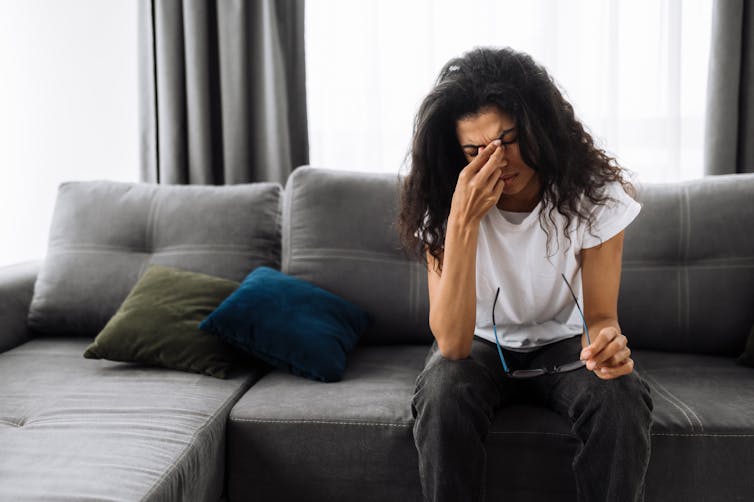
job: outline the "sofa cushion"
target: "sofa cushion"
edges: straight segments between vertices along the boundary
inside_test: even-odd
[[[195,374],[136,365],[125,365],[103,360],[85,360],[81,355],[87,343],[83,338],[36,338],[0,355],[0,500],[132,500],[155,501],[180,500],[219,500],[223,488],[225,429],[229,409],[258,376],[256,372],[242,372],[226,380]]]
[[[632,225],[626,229],[618,307],[622,330],[631,342],[633,348],[739,356],[754,319],[754,311],[751,307],[751,300],[754,296],[754,232],[748,231],[754,218],[754,173],[711,176],[675,183],[637,184],[637,199],[643,206],[643,210]]]
[[[408,345],[391,347],[358,346],[350,356],[348,367],[341,382],[325,385],[307,382],[273,370],[253,386],[232,409],[228,425],[229,465],[229,500],[293,500],[310,499],[340,501],[355,500],[421,500],[417,456],[413,440],[410,404],[416,380],[429,347]],[[754,489],[754,478],[743,473],[754,472],[754,381],[748,368],[736,365],[732,358],[639,351],[633,352],[637,370],[648,378],[655,407],[652,434],[652,456],[647,479],[647,501],[667,501],[668,489],[674,490],[674,500],[733,500]],[[566,420],[546,409],[528,403],[517,403],[499,410],[486,439],[488,464],[487,492],[489,500],[575,500],[576,495],[571,463],[579,443]],[[542,472],[547,472],[547,483],[542,484]]]
[[[369,323],[369,316],[363,309],[321,288],[268,267],[258,267],[247,276],[239,287],[201,323],[200,328],[216,335],[227,342],[258,357],[276,367],[287,370],[296,375],[325,382],[339,381],[345,368],[347,353],[351,351]]]
[[[296,500],[337,501],[415,501],[420,490],[415,448],[411,438],[412,417],[409,405],[415,380],[422,366],[427,346],[406,345],[394,347],[366,346],[358,345],[349,356],[349,362],[341,381],[327,384],[300,379],[285,372],[274,370],[261,379],[233,408],[228,425],[228,501],[292,501]]]
[[[737,362],[743,365],[754,367],[754,325],[753,325],[749,334],[745,348],[743,353],[738,357]]]
[[[233,292],[240,284],[229,280],[152,264],[138,281],[119,309],[84,352],[85,358],[144,363],[180,370],[201,373],[224,379],[234,366],[242,365],[241,351],[227,344],[218,338],[199,329],[199,323]]]
[[[373,316],[373,321],[359,342],[367,344],[412,343],[432,343],[428,320],[427,271],[420,262],[409,260],[401,249],[394,226],[398,204],[398,178],[392,174],[341,171],[303,166],[290,173],[285,188],[282,225],[282,272],[317,285],[362,307]]]
[[[239,282],[255,267],[263,265],[279,268],[280,244],[279,221],[281,185],[269,182],[229,186],[174,186],[103,181],[63,183],[59,188],[51,225],[47,255],[36,282],[28,319],[31,329],[44,334],[95,336],[116,311],[147,266],[154,263],[207,274]]]

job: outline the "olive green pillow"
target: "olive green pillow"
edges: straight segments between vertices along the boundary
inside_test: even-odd
[[[240,285],[236,282],[212,276],[152,264],[137,282],[118,310],[84,352],[84,358],[142,363],[225,378],[234,366],[242,363],[242,357],[234,348],[215,336],[199,330],[199,323],[206,317]]]

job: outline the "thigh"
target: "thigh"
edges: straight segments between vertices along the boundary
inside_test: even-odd
[[[425,359],[424,368],[417,378],[417,386],[424,384],[427,379],[434,380],[448,380],[470,384],[477,387],[487,395],[490,402],[496,408],[514,399],[520,392],[520,387],[516,381],[504,376],[502,365],[495,345],[474,336],[469,357],[457,360],[452,360],[444,358],[435,339]]]
[[[570,372],[547,376],[547,388],[544,392],[546,406],[561,415],[572,420],[577,417],[588,407],[590,402],[595,404],[599,407],[605,407],[612,413],[628,413],[632,410],[645,407],[652,408],[651,399],[649,395],[649,387],[636,370],[628,374],[612,379],[602,379],[592,372],[583,367]]]

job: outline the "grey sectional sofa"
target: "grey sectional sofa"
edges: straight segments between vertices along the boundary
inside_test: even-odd
[[[398,179],[393,175],[335,171],[304,166],[294,171],[284,187],[271,183],[218,187],[173,187],[103,182],[63,184],[58,197],[46,261],[0,268],[0,500],[419,501],[421,497],[410,407],[415,380],[431,342],[425,267],[407,259],[399,248],[394,227]],[[620,321],[634,351],[637,371],[649,381],[655,406],[647,501],[709,501],[752,500],[754,481],[754,369],[734,364],[754,320],[754,175],[730,175],[679,183],[638,185],[643,211],[626,232],[620,300]],[[374,321],[351,354],[342,381],[322,384],[279,371],[242,370],[227,380],[144,366],[84,359],[81,353],[149,263],[159,263],[240,280],[257,265],[272,266],[343,296],[369,311]],[[488,438],[488,500],[575,500],[570,463],[577,444],[566,421],[545,409],[522,403],[500,409]]]

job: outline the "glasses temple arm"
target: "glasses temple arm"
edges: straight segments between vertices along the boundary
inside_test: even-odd
[[[587,344],[591,344],[591,342],[587,326],[584,315],[579,304],[577,297],[574,292],[570,284],[563,273],[561,273],[561,276],[565,282],[572,296],[582,319],[585,334],[587,340]]]
[[[495,308],[497,299],[499,294],[500,289],[498,286],[493,304],[492,312],[493,330],[498,351],[505,373],[509,373],[509,370],[503,355],[501,349],[498,338],[496,329],[495,314]]]

